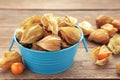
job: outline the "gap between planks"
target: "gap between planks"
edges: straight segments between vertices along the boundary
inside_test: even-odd
[[[120,11],[120,8],[115,9],[117,8],[113,9],[22,9],[8,8],[0,8],[0,10],[2,10],[7,11],[5,10],[14,11],[32,11],[30,10],[35,11]]]

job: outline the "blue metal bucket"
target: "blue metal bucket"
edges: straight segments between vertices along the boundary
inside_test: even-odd
[[[81,29],[79,28],[82,35],[82,36],[78,43],[77,43],[72,46],[71,46],[68,48],[57,51],[50,52],[44,51],[40,51],[29,49],[23,46],[17,41],[16,37],[17,29],[14,35],[14,37],[9,48],[10,51],[12,47],[14,43],[15,42],[16,42],[20,50],[23,60],[24,64],[26,67],[28,69],[33,72],[41,74],[56,74],[64,71],[70,68],[74,62],[74,57],[76,53],[78,47],[81,41],[82,43],[83,41],[84,46],[87,52],[88,50],[88,49],[83,33]]]

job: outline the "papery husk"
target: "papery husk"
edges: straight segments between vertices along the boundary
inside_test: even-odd
[[[21,39],[18,41],[22,44],[28,44],[33,43],[42,38],[44,33],[44,31],[42,27],[40,25],[36,24],[34,25],[29,26],[29,28],[25,29],[22,34]],[[17,34],[19,34],[18,32]]]
[[[52,15],[54,14],[44,14],[44,16],[42,16],[41,21],[41,22],[45,28],[46,29],[49,31],[52,31],[52,34],[58,35],[58,26],[57,19]]]
[[[100,49],[99,54],[101,54],[108,53],[109,55],[109,57],[112,53],[107,47],[106,45],[102,45]]]
[[[101,29],[103,29],[107,31],[110,37],[111,37],[119,30],[112,25],[110,24],[106,24],[102,26],[101,25]]]
[[[45,37],[36,43],[36,44],[45,50],[50,51],[54,51],[62,49],[61,48],[61,38],[59,36],[53,35],[49,35]]]
[[[24,31],[24,29],[18,29],[16,36],[16,38],[20,41]]]
[[[69,43],[68,45],[67,42],[64,41],[64,40],[62,40],[61,45],[62,49],[64,49],[70,47]]]
[[[120,35],[119,34],[115,34],[110,40],[108,44],[108,48],[114,53],[112,54],[120,54]]]
[[[64,26],[74,27],[76,25],[77,21],[77,19],[73,17],[69,16],[66,16],[62,17],[56,17],[58,24],[59,27],[66,27]]]
[[[41,24],[41,17],[36,15],[31,17],[30,17],[24,20],[17,30],[17,32],[16,36],[19,41],[20,41],[23,35],[23,33],[26,33],[24,32],[33,26],[31,25],[34,25],[39,24],[37,25]]]
[[[108,32],[106,30],[102,29],[97,29],[93,31],[88,38],[88,40],[96,42],[101,44],[105,44],[108,43],[110,37],[109,36]]]
[[[12,64],[13,63],[18,62],[22,62],[22,58],[20,54],[14,50],[10,50],[12,51],[6,51],[0,60],[0,68],[2,68],[4,70],[9,70]]]
[[[99,60],[97,59],[95,63],[95,64],[99,65],[103,65],[107,64],[109,58],[112,54],[112,52],[107,48],[108,47],[104,45],[102,46],[101,47],[98,55],[103,54],[108,54],[109,56],[103,59]]]
[[[91,58],[96,62],[94,63],[101,66],[104,65],[108,62],[109,57],[112,55],[112,52],[108,49],[106,45],[102,45],[104,46],[92,48],[94,49],[91,51]],[[100,60],[98,59],[98,55],[100,55],[101,54],[108,54],[108,56]]]
[[[120,19],[115,19],[112,21],[112,25],[118,29],[119,32],[120,30]]]
[[[96,24],[98,28],[101,28],[101,26],[108,23],[112,23],[112,22],[114,18],[106,15],[99,15],[96,19]]]
[[[108,58],[104,58],[106,59],[98,60],[94,63],[98,65],[100,66],[104,66],[103,65],[107,64],[108,60]]]
[[[41,17],[37,15],[30,17],[24,20],[20,27],[21,28],[23,26],[27,26],[33,24],[41,24]]]
[[[44,30],[44,34],[43,37],[45,37],[49,35],[52,35],[52,32],[50,31]]]
[[[44,49],[39,46],[35,43],[34,44],[33,42],[32,47],[31,49],[35,50],[46,51]]]
[[[100,47],[96,47],[92,49],[90,53],[90,56],[92,60],[97,60],[98,59],[97,55],[98,56],[100,49]]]
[[[82,21],[84,22],[79,23],[79,25],[81,28],[85,36],[91,35],[89,34],[94,31],[94,29],[91,24],[87,21]]]
[[[41,17],[36,15],[31,17],[30,17],[24,20],[23,22],[19,27],[19,29],[25,29],[34,24],[41,24]]]
[[[80,30],[74,27],[60,27],[59,29],[59,33],[60,37],[64,40],[69,44],[72,45],[79,41],[81,37],[81,35]]]

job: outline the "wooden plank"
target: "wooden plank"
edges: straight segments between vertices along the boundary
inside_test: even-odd
[[[15,28],[19,26],[22,22],[22,21],[28,17],[35,15],[42,15],[46,13],[52,13],[56,16],[63,16],[67,15],[75,17],[79,20],[77,21],[80,22],[84,20],[86,20],[90,22],[93,26],[94,27],[96,26],[95,19],[97,16],[102,14],[112,16],[116,18],[120,18],[120,11],[39,11],[41,10],[35,11],[34,10],[26,11],[22,10],[24,11],[15,11],[7,10],[3,11],[5,10],[0,10],[0,21],[1,25],[0,23],[0,28],[3,28],[7,26],[11,27],[15,27]]]
[[[5,26],[4,28],[2,27],[0,27],[0,31],[1,29],[0,34],[0,38],[5,37],[9,37],[9,38],[13,36],[15,31],[17,28],[18,27],[14,28],[16,27],[9,27]]]
[[[105,79],[119,79],[119,75],[118,78],[117,78],[113,76],[117,76],[114,71],[113,69],[108,69],[107,68],[106,73],[107,74],[103,73],[105,70],[104,69],[100,71],[99,70],[95,71],[97,70],[86,70],[80,69],[79,72],[79,76],[77,72],[76,74],[76,70],[74,71],[71,70],[73,69],[77,69],[72,67],[72,69],[70,69],[67,71],[66,71],[63,73],[58,74],[54,75],[45,75],[35,74],[27,70],[24,72],[24,74],[17,76],[14,75],[9,72],[5,72],[5,73],[0,75],[0,79],[91,79],[89,78],[96,79],[102,79],[100,78]],[[114,75],[110,73],[113,72],[114,74]],[[97,75],[96,75],[93,74],[95,74],[96,74],[96,71],[97,73]],[[74,74],[74,78],[73,76]],[[93,77],[92,75],[93,75],[94,75]],[[26,75],[28,76],[25,76]]]
[[[5,72],[0,75],[0,79],[119,79],[119,77],[114,70],[115,69],[105,69],[97,70],[99,69],[95,70],[91,70],[79,69],[79,70],[75,68],[76,65],[73,66],[73,67],[66,71],[65,72],[54,75],[46,75],[36,74],[27,70],[21,75],[16,76],[14,75],[10,72]]]
[[[98,79],[102,78],[109,79],[119,79],[119,77],[116,73],[115,66],[120,59],[120,57],[119,59],[120,55],[116,56],[112,56],[110,59],[108,64],[104,66],[100,67],[101,66],[94,65],[93,61],[90,59],[89,54],[84,51],[84,48],[78,48],[75,58],[75,62],[73,66],[68,70],[59,74],[51,75],[43,75],[34,73],[28,70],[24,70],[26,71],[21,75],[16,76],[11,73],[10,71],[4,72],[0,72],[0,79],[83,79],[81,78],[88,79],[92,78]],[[6,48],[0,48],[0,52],[5,52],[6,50]],[[2,56],[1,53],[0,56]],[[14,48],[17,49],[19,48]]]
[[[60,1],[54,0],[34,0],[36,1],[32,0],[9,0],[3,1],[5,0],[0,0],[0,9],[26,9],[24,10],[29,9],[35,9],[46,10],[44,9],[49,10],[54,10],[59,9],[66,10],[64,9],[72,10],[79,9],[81,10],[88,9],[86,10],[91,9],[120,9],[120,1],[118,0],[113,0],[115,1],[111,0],[58,0]]]

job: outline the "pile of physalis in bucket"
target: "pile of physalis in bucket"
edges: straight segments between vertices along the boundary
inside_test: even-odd
[[[81,37],[81,34],[79,29],[75,27],[76,23],[77,23],[77,19],[73,17],[68,16],[60,17],[53,16],[53,14],[45,14],[42,16],[33,16],[28,18],[18,27],[16,37],[19,43],[25,47],[29,48],[30,49],[44,51],[54,51],[64,49],[69,47],[73,45],[79,41]],[[6,70],[10,70],[11,68],[12,73],[17,74],[21,74],[24,70],[24,66],[22,62],[22,59],[20,55],[17,51],[13,50],[9,50],[11,51],[6,51],[0,60],[0,69]],[[17,64],[14,64],[15,63]]]
[[[42,16],[33,16],[29,18],[28,18],[22,23],[18,29],[18,34],[17,32],[16,38],[18,39],[19,43],[26,47],[34,50],[47,51],[53,51],[60,50],[66,48],[67,48],[73,45],[80,40],[81,37],[80,30],[77,28],[75,26],[77,22],[77,19],[73,17],[67,16],[61,17],[57,17],[52,14],[45,14]]]

